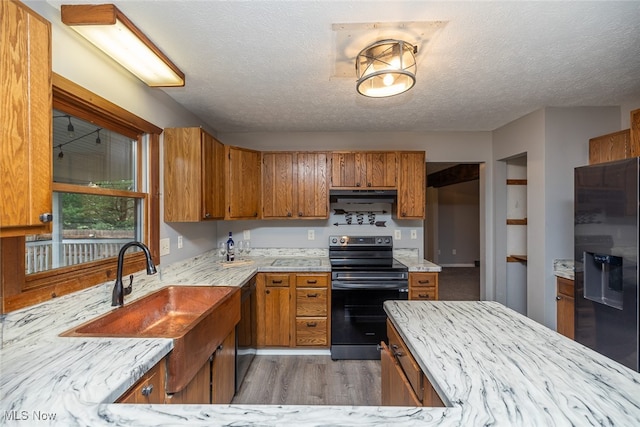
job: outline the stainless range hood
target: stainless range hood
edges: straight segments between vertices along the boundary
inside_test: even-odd
[[[397,190],[381,190],[356,189],[352,190],[330,190],[330,203],[348,203],[355,204],[378,203],[395,203],[397,196]]]

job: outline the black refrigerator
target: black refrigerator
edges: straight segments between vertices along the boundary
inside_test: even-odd
[[[634,370],[639,371],[638,285],[639,199],[639,157],[575,168],[574,236],[575,240],[575,339],[586,346]]]

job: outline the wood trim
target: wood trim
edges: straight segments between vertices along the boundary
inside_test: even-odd
[[[527,185],[527,179],[507,179],[506,182],[507,185]]]
[[[508,255],[506,259],[507,262],[515,262],[526,263],[527,261],[527,255]]]
[[[108,126],[126,135],[132,134],[136,137],[141,134],[162,134],[162,129],[139,117],[111,102],[57,74],[53,73],[52,77],[54,108],[58,108],[57,105],[62,105],[66,106],[65,111],[84,119],[89,118],[97,124],[103,126]],[[87,118],[86,110],[94,112]],[[96,119],[96,115],[103,119]]]
[[[527,218],[523,218],[525,219],[507,219],[506,222],[507,225],[527,225]]]
[[[148,180],[148,196],[147,201],[149,208],[144,211],[148,212],[147,221],[147,240],[150,252],[153,260],[156,265],[160,264],[160,253],[159,249],[160,245],[159,241],[160,239],[160,151],[159,134],[154,133],[149,135],[148,160],[149,167]]]
[[[53,182],[53,191],[60,192],[82,194],[89,194],[103,196],[125,197],[142,199],[146,197],[147,193],[130,191],[96,187],[82,186],[72,184],[60,183]]]
[[[427,176],[427,186],[430,187],[438,188],[450,185],[472,181],[479,179],[479,164],[460,164],[432,173]]]

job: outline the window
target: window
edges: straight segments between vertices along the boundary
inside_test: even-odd
[[[136,173],[144,169],[141,154],[146,146],[146,138],[133,139],[61,111],[53,109],[53,212],[52,233],[44,235],[26,236],[26,275],[116,256],[124,243],[134,240],[143,240],[144,210],[147,194],[143,191],[146,187],[145,175]]]
[[[53,209],[54,217],[51,234],[0,239],[0,266],[3,270],[2,281],[2,311],[7,312],[115,279],[115,258],[124,242],[135,240],[147,243],[155,262],[159,264],[159,135],[163,130],[54,73],[53,78]],[[146,268],[143,253],[132,251],[125,258],[124,273],[128,274]]]

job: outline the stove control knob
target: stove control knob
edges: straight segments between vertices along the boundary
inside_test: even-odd
[[[390,243],[390,238],[386,237],[388,238],[385,238],[385,243],[388,244]]]
[[[376,241],[377,244],[382,244],[382,238],[377,238]]]
[[[331,239],[331,243],[334,244],[336,244],[338,240],[336,239],[338,238],[334,237]]]
[[[347,241],[346,240],[344,237],[340,239],[340,243],[343,244]]]

